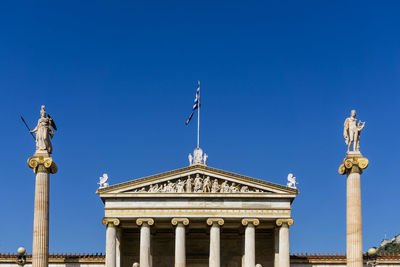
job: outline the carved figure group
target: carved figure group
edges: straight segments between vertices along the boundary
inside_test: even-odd
[[[134,191],[135,192],[162,193],[227,193],[243,193],[260,192],[264,191],[257,189],[249,189],[249,187],[245,185],[238,185],[234,182],[229,182],[225,179],[222,183],[217,179],[212,180],[209,176],[202,177],[197,173],[194,179],[189,175],[186,180],[182,179],[178,179],[174,181],[168,181],[164,183],[153,184],[147,187],[143,187]]]
[[[190,165],[197,164],[202,164],[206,165],[208,157],[208,156],[205,152],[203,156],[203,150],[200,148],[196,148],[193,153],[193,157],[191,153],[189,153],[188,157],[189,163]]]

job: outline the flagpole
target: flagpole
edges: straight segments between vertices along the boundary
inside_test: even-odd
[[[200,124],[200,108],[201,104],[200,91],[200,82],[198,79],[199,92],[198,113],[198,122],[197,129],[198,127],[197,132],[197,148],[199,148],[199,140]]]

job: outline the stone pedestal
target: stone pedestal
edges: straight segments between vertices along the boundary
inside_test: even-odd
[[[221,218],[210,218],[208,219],[207,220],[207,224],[211,226],[210,233],[210,242],[209,261],[209,267],[220,267],[220,226],[224,225],[224,220]]]
[[[173,218],[171,221],[172,224],[176,226],[175,233],[175,267],[185,267],[186,265],[186,254],[185,233],[185,228],[189,223],[189,219],[185,218]]]
[[[277,226],[279,226],[279,257],[278,261],[279,267],[290,267],[290,251],[289,230],[289,226],[293,225],[293,219],[278,219],[276,222]]]
[[[361,196],[360,181],[362,170],[368,166],[368,159],[362,157],[361,153],[353,153],[348,154],[339,168],[339,173],[343,175],[347,174],[347,245],[346,249],[347,259],[347,267],[363,267],[362,233],[361,204]]]
[[[35,191],[34,220],[33,235],[32,258],[32,267],[48,267],[49,239],[49,185],[50,173],[57,173],[57,167],[48,154],[40,155],[36,154],[28,159],[28,166],[33,169],[34,173],[36,174]]]
[[[119,219],[113,218],[104,218],[102,222],[107,227],[106,232],[106,252],[105,267],[116,267],[116,240],[117,230],[116,228],[120,223]]]
[[[140,218],[136,220],[137,225],[141,226],[140,235],[140,266],[143,267],[151,267],[152,265],[151,252],[151,245],[150,247],[151,237],[150,226],[154,224],[154,220],[150,218]]]

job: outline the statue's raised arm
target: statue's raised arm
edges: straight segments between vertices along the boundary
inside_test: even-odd
[[[40,111],[41,118],[38,121],[37,125],[31,132],[31,133],[35,133],[36,137],[35,141],[36,143],[36,153],[34,154],[49,154],[49,156],[52,152],[52,148],[51,139],[54,135],[54,131],[52,127],[53,126],[56,130],[55,125],[53,119],[48,115],[46,118],[46,114],[45,107],[43,104]]]
[[[345,120],[344,127],[344,133],[343,133],[346,145],[348,146],[347,153],[360,153],[359,148],[359,143],[361,130],[365,127],[365,122],[357,121],[356,116],[356,111],[352,109],[351,113],[350,117],[349,117]],[[353,150],[354,151],[350,152],[350,148],[353,143]]]

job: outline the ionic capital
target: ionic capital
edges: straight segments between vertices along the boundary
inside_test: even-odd
[[[58,168],[56,164],[55,164],[50,156],[39,156],[37,155],[32,157],[28,158],[27,163],[30,168],[32,168],[34,173],[37,173],[42,172],[54,174],[57,172]]]
[[[112,226],[118,226],[120,224],[120,220],[117,218],[103,218],[102,223],[103,225],[108,226],[110,224],[112,224]]]
[[[363,157],[346,157],[343,162],[339,167],[338,171],[341,175],[353,173],[357,173],[361,174],[363,170],[367,168],[369,164],[369,160],[367,158]]]
[[[144,223],[149,225],[150,226],[154,224],[154,219],[150,218],[139,218],[136,220],[136,224],[139,226],[142,226],[143,224]]]
[[[224,224],[224,220],[221,218],[208,218],[207,220],[207,224],[210,226],[214,224],[215,223],[216,223],[221,226]]]
[[[276,224],[277,226],[281,226],[285,224],[289,226],[292,226],[294,224],[294,220],[291,218],[287,218],[289,219],[278,219],[276,220]]]
[[[189,219],[187,218],[173,218],[171,221],[172,225],[174,225],[175,226],[179,224],[177,223],[181,223],[186,226],[189,225]]]
[[[258,219],[254,218],[244,218],[246,219],[242,219],[242,222],[241,220],[243,226],[247,226],[247,225],[251,224],[255,226],[257,226],[261,223],[260,222]]]

